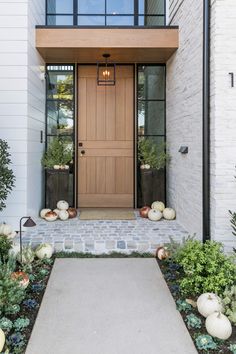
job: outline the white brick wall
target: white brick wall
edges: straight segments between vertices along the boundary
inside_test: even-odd
[[[179,25],[180,37],[180,42],[178,50],[167,63],[167,141],[172,159],[167,172],[167,186],[168,204],[176,209],[178,222],[184,226],[191,234],[196,233],[200,238],[202,229],[202,49],[203,27],[203,2],[194,0],[170,0],[170,25]],[[178,151],[181,145],[188,146],[190,152],[186,155],[181,155]]]
[[[236,88],[231,88],[229,72],[234,72],[236,78],[236,0],[213,0],[212,6],[211,45],[211,72],[212,76],[211,83],[211,213],[212,235],[214,239],[224,242],[227,250],[230,250],[232,246],[236,247],[236,238],[232,236],[228,211],[230,209],[236,211],[236,180],[234,177],[236,173],[235,167],[236,163]]]
[[[40,79],[39,65],[44,64],[35,49],[34,40],[34,28],[37,23],[44,24],[44,0],[0,0],[0,138],[7,140],[10,146],[10,150],[12,155],[13,169],[16,177],[16,186],[7,201],[7,207],[0,215],[0,221],[5,221],[13,224],[16,229],[18,226],[18,221],[21,216],[30,213],[36,215],[41,204],[41,176],[40,159],[43,147],[40,143],[40,130],[44,130],[44,84]]]

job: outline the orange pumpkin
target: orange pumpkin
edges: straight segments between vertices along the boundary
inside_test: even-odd
[[[164,260],[168,258],[169,258],[170,254],[166,249],[166,248],[162,246],[162,247],[157,248],[156,255],[156,257],[160,260]]]
[[[29,284],[29,279],[28,275],[24,272],[20,271],[16,272],[14,272],[11,274],[11,278],[14,280],[19,281],[20,286],[24,287],[22,288],[27,288],[27,287]]]

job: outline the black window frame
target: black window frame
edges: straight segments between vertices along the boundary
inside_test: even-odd
[[[45,64],[46,79],[45,92],[46,97],[45,102],[45,151],[47,150],[48,144],[48,138],[53,137],[71,137],[73,144],[73,167],[72,171],[73,175],[72,196],[73,194],[72,200],[73,204],[72,207],[76,207],[75,189],[76,167],[76,104],[75,106],[76,98],[76,65],[73,63],[51,63],[49,64]],[[73,106],[73,123],[74,121],[73,129],[73,133],[71,134],[60,135],[56,134],[52,134],[48,133],[48,102],[56,102],[57,106],[61,103],[68,103],[68,100],[64,99],[54,99],[48,97],[48,75],[49,71],[54,72],[73,72],[73,100],[72,98]],[[49,67],[57,67],[62,69],[49,70]],[[45,170],[45,187],[47,184],[47,175]],[[45,189],[45,202],[46,200],[46,187]],[[64,68],[72,68],[67,70]]]
[[[78,0],[73,0],[73,13],[51,13],[47,11],[48,7],[48,0],[45,0],[45,15],[46,13],[45,24],[47,26],[62,26],[60,25],[48,25],[48,16],[54,17],[61,16],[61,17],[66,16],[71,16],[73,24],[68,27],[73,27],[110,27],[161,27],[166,26],[166,0],[163,0],[164,6],[164,13],[156,14],[151,14],[139,13],[139,0],[134,0],[134,12],[129,14],[111,14],[107,13],[107,0],[105,0],[105,14],[86,14],[78,13]],[[78,16],[85,17],[90,17],[99,16],[104,18],[105,24],[101,26],[83,25],[78,24]],[[118,17],[116,18],[125,17],[133,17],[133,25],[107,25],[107,17]],[[164,20],[162,25],[139,25],[139,18],[163,18]]]
[[[151,137],[163,138],[164,143],[166,144],[167,139],[166,138],[166,75],[167,71],[166,68],[166,64],[162,63],[139,63],[138,65],[137,63],[136,74],[136,80],[137,84],[136,89],[136,144],[138,145],[138,142],[140,138],[153,138]],[[138,96],[139,71],[139,67],[144,67],[142,66],[149,67],[155,67],[159,66],[160,67],[164,67],[165,72],[164,75],[164,98],[162,99],[140,99]],[[164,102],[164,130],[163,134],[139,134],[139,103],[140,101],[147,102]],[[136,169],[137,174],[136,195],[137,205],[138,209],[144,205],[139,205],[139,196],[140,192],[138,182],[138,176],[139,172],[138,167],[139,163],[138,162],[138,147],[137,145],[136,148],[136,161],[137,171]],[[166,167],[164,168],[165,184],[165,188],[164,193],[165,197],[163,201],[165,204],[166,202],[166,194],[167,196],[166,190],[167,186],[166,185]],[[166,146],[165,149],[166,151]]]

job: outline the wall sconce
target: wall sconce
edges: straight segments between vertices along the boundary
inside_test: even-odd
[[[98,62],[97,65],[97,85],[102,86],[114,86],[116,81],[116,64],[114,63],[108,62],[109,57],[110,59],[110,54],[103,54],[103,56],[105,60],[105,62]]]
[[[22,242],[22,222],[25,218],[26,219],[25,224],[24,222],[23,227],[32,227],[36,226],[36,223],[31,219],[33,218],[26,216],[28,217],[22,217],[20,220],[20,230],[19,234],[20,238],[20,251],[21,263],[22,261],[22,249],[23,251]]]
[[[187,154],[188,152],[188,147],[186,146],[181,146],[179,150],[179,152],[183,154]]]

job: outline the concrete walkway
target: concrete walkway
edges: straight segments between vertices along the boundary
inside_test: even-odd
[[[130,259],[60,259],[56,260],[36,323],[27,349],[26,354],[159,354],[196,354],[197,352],[180,315],[176,309],[175,304],[163,278],[155,259]]]

